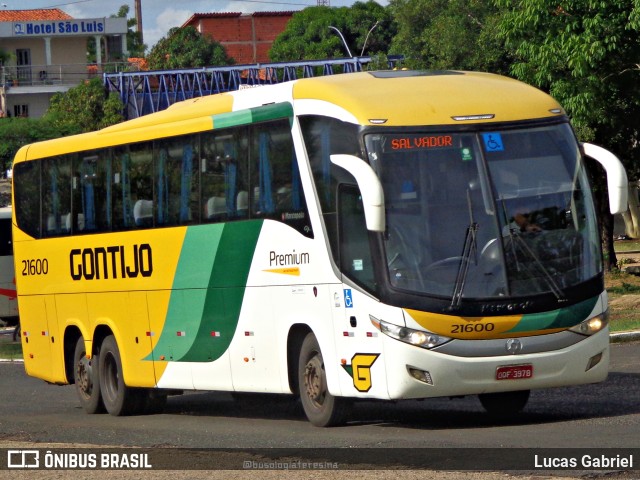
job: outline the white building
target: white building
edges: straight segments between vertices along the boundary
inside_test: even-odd
[[[91,77],[100,74],[111,62],[126,61],[127,55],[126,46],[127,18],[100,18],[74,19],[60,9],[0,10],[0,49],[10,56],[0,70],[0,116],[19,116],[40,117],[46,112],[51,96],[58,92],[63,92]],[[87,62],[87,42],[90,38],[95,40],[97,46],[95,62]]]

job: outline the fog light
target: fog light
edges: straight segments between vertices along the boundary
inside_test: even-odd
[[[590,358],[586,368],[585,372],[588,371],[597,365],[602,359],[603,355],[602,351],[596,355]]]
[[[428,371],[421,370],[413,367],[407,366],[408,371],[412,377],[419,381],[427,384],[433,386],[433,381],[431,376]]]

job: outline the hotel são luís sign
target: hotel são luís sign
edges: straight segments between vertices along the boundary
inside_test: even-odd
[[[107,32],[106,18],[98,19],[80,19],[66,20],[14,22],[13,27],[13,36],[41,36],[46,35],[63,36],[104,34],[110,32]]]

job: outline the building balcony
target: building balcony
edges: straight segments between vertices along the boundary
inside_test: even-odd
[[[4,87],[7,94],[16,93],[33,93],[65,91],[87,80],[100,76],[104,73],[133,72],[138,71],[138,64],[126,62],[113,62],[100,64],[67,64],[45,65],[11,66],[0,66],[0,87]]]

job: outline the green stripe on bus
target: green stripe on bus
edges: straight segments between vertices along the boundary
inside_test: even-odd
[[[254,123],[284,118],[293,118],[293,107],[291,103],[285,102],[262,106],[251,109]]]
[[[553,311],[524,315],[517,325],[506,333],[526,332],[539,330],[563,328],[568,328],[574,326],[587,319],[592,312],[600,296],[597,296],[568,307],[559,309]]]
[[[180,361],[204,362],[217,360],[226,352],[233,338],[238,322],[250,269],[263,220],[226,223],[213,267],[201,323],[194,343],[189,351]]]
[[[212,116],[213,120],[213,128],[217,129],[252,123],[252,116],[250,110],[241,110],[241,111],[218,114]]]
[[[189,227],[183,245],[163,330],[156,346],[146,360],[157,359],[164,356],[165,360],[193,362],[209,362],[219,359],[229,347],[237,326],[253,256],[263,221],[255,220],[193,227]]]
[[[291,118],[293,115],[293,108],[291,104],[287,102],[282,102],[233,112],[218,114],[212,116],[214,129],[224,128],[272,120],[282,118]]]
[[[212,269],[224,228],[224,224],[212,224],[207,225],[188,227],[186,233],[178,264],[175,278],[173,284],[173,290],[192,288],[201,288],[209,283]]]

